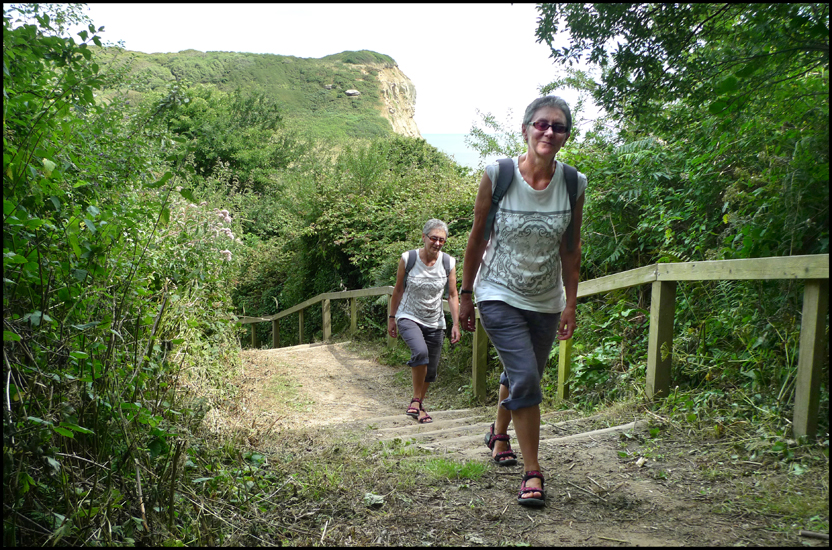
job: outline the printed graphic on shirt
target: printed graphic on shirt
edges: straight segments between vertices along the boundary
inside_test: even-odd
[[[516,293],[527,296],[536,296],[550,291],[557,286],[561,275],[561,266],[559,248],[561,239],[571,218],[570,210],[546,213],[514,211],[500,209],[497,214],[495,222],[496,238],[493,256],[487,267],[483,266],[482,280],[503,286]]]
[[[406,289],[400,309],[405,312],[429,323],[436,322],[442,313],[441,300],[445,285],[445,279],[441,277],[415,277],[411,274],[408,278]]]

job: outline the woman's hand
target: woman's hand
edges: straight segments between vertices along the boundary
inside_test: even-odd
[[[460,330],[458,325],[454,325],[452,326],[451,335],[451,341],[450,339],[451,344],[455,344],[460,341],[461,335]]]
[[[395,318],[388,318],[388,333],[390,337],[395,339],[397,336],[397,327]]]

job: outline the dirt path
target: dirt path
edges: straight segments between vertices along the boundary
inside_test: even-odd
[[[659,439],[650,438],[647,421],[657,422],[638,413],[583,417],[570,410],[544,415],[541,431],[540,462],[546,477],[547,506],[533,511],[516,505],[516,493],[522,473],[522,461],[515,467],[499,467],[490,462],[482,438],[492,420],[493,407],[452,411],[431,411],[435,423],[420,426],[404,415],[408,393],[394,382],[401,370],[356,357],[343,345],[311,346],[244,352],[240,422],[255,427],[268,425],[285,435],[296,429],[304,433],[306,451],[330,457],[330,447],[337,451],[338,437],[357,434],[366,442],[385,442],[393,447],[408,442],[422,454],[404,457],[395,464],[439,458],[489,463],[489,470],[479,479],[434,482],[398,489],[400,466],[374,466],[379,477],[367,491],[391,495],[381,511],[364,508],[352,495],[350,503],[331,498],[329,516],[309,514],[310,530],[323,528],[330,545],[500,545],[521,543],[550,546],[678,546],[793,545],[828,546],[828,541],[800,538],[796,529],[772,530],[773,517],[753,513],[743,497],[747,491],[777,491],[787,474],[767,471],[763,463],[715,462],[713,457],[731,454],[717,442],[704,444],[666,433]],[[250,444],[277,452],[290,437],[275,438],[251,436]],[[418,502],[420,514],[413,514],[414,502]],[[518,453],[514,432],[508,431]],[[341,516],[352,518],[341,526]]]
[[[393,379],[395,370],[372,361],[359,358],[347,351],[343,344],[325,345],[313,344],[273,350],[245,351],[243,357],[244,372],[241,404],[264,418],[276,420],[276,427],[293,428],[334,425],[396,413],[404,396],[394,388]]]

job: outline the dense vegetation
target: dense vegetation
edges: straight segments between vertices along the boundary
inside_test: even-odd
[[[391,137],[388,121],[360,110],[345,116],[338,94],[351,87],[378,101],[378,87],[355,70],[356,63],[395,64],[389,57],[371,52],[346,52],[318,60],[235,53],[128,54],[102,42],[98,29],[73,5],[44,7],[4,5],[4,544],[222,543],[223,519],[201,513],[200,505],[219,495],[239,506],[254,506],[252,496],[279,480],[258,470],[258,455],[219,445],[200,424],[209,407],[235,394],[229,383],[240,362],[240,331],[233,314],[269,315],[323,292],[393,284],[398,254],[417,245],[425,218],[440,217],[451,226],[447,252],[462,258],[478,179],[418,138]],[[828,253],[828,5],[683,6],[673,13],[647,5],[591,5],[598,18],[585,18],[582,6],[542,5],[538,37],[547,41],[562,20],[578,40],[569,52],[552,51],[556,61],[569,61],[600,40],[626,32],[633,51],[607,56],[593,49],[589,61],[600,65],[600,79],[569,69],[543,93],[574,85],[607,109],[608,116],[578,133],[562,156],[588,175],[582,280],[657,262]],[[670,414],[719,434],[729,426],[747,426],[746,454],[779,452],[799,475],[799,458],[785,452],[795,372],[802,285],[788,282],[679,285],[673,379],[680,389],[660,405]],[[637,395],[643,385],[649,294],[637,288],[588,301],[580,306],[571,406],[589,409]],[[382,337],[385,304],[368,300],[359,316],[366,338]],[[516,152],[517,134],[493,138],[474,131],[470,139],[484,152]],[[675,71],[640,74],[652,65],[635,53],[661,51]],[[469,334],[450,358],[454,372],[466,373],[471,343]],[[319,311],[306,315],[306,335],[320,337]],[[828,433],[828,387],[822,387],[821,434]],[[630,87],[646,78],[673,78],[667,86]],[[285,319],[284,345],[293,343],[297,321]],[[694,27],[698,36],[648,31]],[[334,331],[348,324],[345,312],[335,310]],[[293,95],[301,78],[316,94]],[[86,30],[70,38],[67,26],[82,22]],[[314,115],[316,131],[298,131]],[[485,114],[484,125],[500,129],[493,115]],[[518,98],[518,110],[532,98]],[[550,367],[546,384],[557,379]]]

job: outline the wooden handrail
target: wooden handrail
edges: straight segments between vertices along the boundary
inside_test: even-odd
[[[579,283],[577,294],[579,298],[645,284],[652,284],[646,389],[648,398],[665,396],[669,393],[671,354],[675,308],[675,292],[678,281],[803,279],[807,281],[804,296],[793,427],[795,435],[814,435],[817,427],[818,400],[828,298],[829,254],[813,255],[655,264]],[[356,330],[356,298],[369,296],[392,295],[394,286],[324,293],[269,317],[238,317],[241,325],[272,321],[273,325],[273,347],[279,346],[278,320],[297,311],[300,315],[299,330],[302,343],[303,309],[323,301],[324,341],[330,338],[329,302],[338,299],[352,299],[351,330]],[[485,396],[485,367],[487,356],[487,336],[480,323],[477,310],[477,328],[474,334],[472,384],[475,396],[482,401]],[[569,389],[566,381],[570,370],[571,340],[560,342],[558,397],[567,398]],[[252,342],[256,347],[256,331],[252,326]],[[449,312],[448,302],[443,300],[443,310]]]

